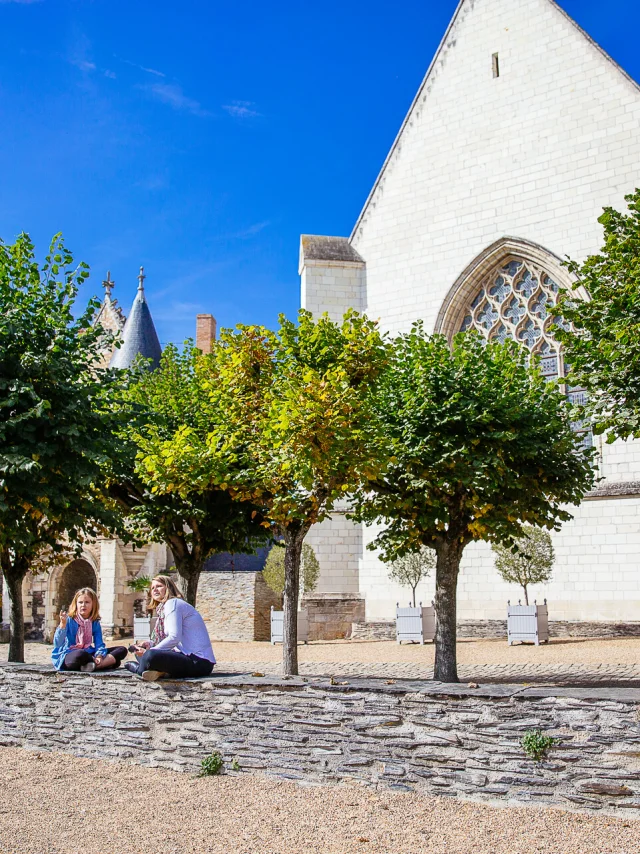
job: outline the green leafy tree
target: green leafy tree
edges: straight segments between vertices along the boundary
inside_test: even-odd
[[[580,441],[572,431],[565,397],[553,383],[546,383],[538,370],[528,368],[526,352],[513,342],[489,344],[475,334],[457,334],[451,347],[443,336],[427,337],[418,323],[411,332],[396,338],[391,364],[376,395],[377,417],[384,423],[391,462],[382,477],[371,479],[357,497],[353,517],[368,523],[383,519],[387,525],[370,546],[381,548],[383,560],[391,561],[424,545],[436,551],[436,581],[435,606],[437,617],[435,679],[446,682],[457,682],[456,651],[456,596],[460,563],[465,547],[475,539],[509,544],[522,533],[523,522],[555,529],[571,516],[565,506],[579,503],[594,481],[590,450],[580,450]]]
[[[551,537],[547,530],[528,525],[523,527],[523,536],[516,539],[511,547],[498,543],[493,544],[493,549],[496,559],[496,568],[499,574],[505,582],[517,584],[523,588],[525,600],[525,604],[529,605],[528,592],[528,587],[533,584],[547,583],[551,580],[554,561],[555,557]]]
[[[232,496],[255,503],[263,518],[262,524],[275,529],[285,543],[284,627],[283,666],[285,674],[297,674],[297,612],[301,555],[304,538],[312,526],[327,517],[338,498],[347,494],[378,470],[379,448],[371,404],[371,390],[386,360],[386,349],[375,324],[351,311],[339,325],[324,316],[315,322],[310,312],[300,311],[298,325],[281,318],[278,333],[254,326],[223,332],[202,374],[203,389],[208,396],[206,415],[211,425],[206,440],[187,424],[178,429],[173,438],[149,452],[144,460],[160,491],[183,493],[190,488],[209,489],[216,485],[230,489]]]
[[[573,385],[585,388],[589,394],[586,411],[596,434],[607,433],[607,442],[631,437],[640,438],[640,189],[627,196],[628,213],[620,213],[609,206],[598,220],[604,226],[604,244],[600,253],[589,257],[581,264],[571,260],[567,266],[576,278],[574,292],[565,293],[559,301],[559,312],[565,321],[553,333],[564,344],[566,362],[570,365],[569,380]],[[588,299],[581,298],[575,292],[581,290],[588,295]]]
[[[404,587],[409,587],[412,592],[413,607],[416,608],[416,590],[419,583],[429,576],[436,563],[435,553],[433,549],[422,546],[418,551],[405,554],[397,558],[389,565],[389,578]]]
[[[179,585],[186,601],[195,606],[199,579],[205,562],[213,553],[253,552],[254,548],[268,542],[271,532],[262,525],[263,517],[252,502],[232,498],[228,489],[215,484],[204,489],[187,485],[179,492],[163,492],[155,488],[143,455],[157,453],[180,427],[187,427],[204,441],[212,426],[212,416],[218,423],[224,419],[224,412],[207,413],[207,400],[199,375],[208,359],[187,340],[182,352],[172,345],[165,347],[158,370],[148,371],[144,363],[138,364],[128,376],[123,374],[120,405],[123,416],[118,451],[108,462],[109,491],[124,513],[128,536],[136,542],[163,542],[169,547],[174,559]]]
[[[116,425],[112,402],[116,379],[114,372],[100,367],[104,332],[91,326],[99,303],[93,299],[77,318],[72,315],[78,289],[88,276],[88,267],[74,263],[60,236],[55,236],[42,270],[37,263],[32,242],[23,233],[12,246],[0,242],[0,563],[9,593],[11,634],[9,661],[24,661],[24,634],[22,586],[26,573],[48,568],[73,552],[80,553],[82,541],[118,527],[119,515],[103,495],[101,466],[114,450]]]
[[[269,588],[276,594],[282,595],[285,587],[285,549],[283,544],[275,543],[270,550],[266,560],[263,572],[264,579]],[[316,587],[320,572],[320,566],[312,546],[305,543],[302,548],[301,557],[301,593],[310,594]]]

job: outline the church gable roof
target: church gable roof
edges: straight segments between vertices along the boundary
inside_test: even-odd
[[[388,169],[401,154],[405,138],[423,109],[428,109],[431,89],[444,70],[449,60],[449,55],[456,47],[459,31],[468,15],[475,10],[481,11],[483,7],[490,7],[496,4],[496,0],[460,0],[450,23],[393,143],[355,224],[348,242],[353,242],[366,219],[370,207],[375,208],[376,197],[381,190],[387,177]],[[591,50],[597,51],[610,67],[621,75],[639,93],[640,85],[588,35],[566,11],[559,6],[556,0],[538,0],[541,4],[551,7],[556,14],[578,34],[582,37]]]
[[[148,305],[145,296],[143,283],[145,278],[143,268],[140,268],[138,291],[134,300],[130,314],[126,321],[122,335],[122,342],[120,348],[115,350],[111,359],[110,366],[116,368],[129,368],[138,356],[151,360],[153,369],[159,366],[162,350]]]

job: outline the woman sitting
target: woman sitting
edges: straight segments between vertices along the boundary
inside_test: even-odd
[[[141,676],[146,681],[154,681],[163,676],[175,678],[189,678],[209,676],[213,670],[215,659],[206,626],[199,612],[184,600],[174,581],[167,575],[158,575],[152,579],[147,599],[147,612],[155,613],[156,621],[150,641],[144,641],[136,646],[135,653],[139,658],[138,663],[128,662],[125,666],[129,671]]]
[[[123,647],[106,648],[103,639],[100,621],[98,597],[92,589],[85,587],[75,593],[68,612],[60,611],[59,624],[54,635],[52,657],[54,666],[58,670],[91,672],[95,670],[105,670],[118,667],[127,654],[127,649]]]

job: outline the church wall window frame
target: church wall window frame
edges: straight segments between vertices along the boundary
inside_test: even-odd
[[[512,339],[524,346],[531,353],[537,355],[543,376],[550,380],[563,379],[566,373],[562,349],[551,333],[550,327],[557,321],[552,312],[560,292],[572,286],[573,280],[559,258],[539,245],[516,238],[502,238],[479,255],[463,272],[448,293],[436,321],[435,331],[443,334],[451,341],[456,333],[474,330],[488,340],[501,341]],[[586,446],[593,445],[593,435],[586,422],[575,422],[573,428],[581,435]],[[564,392],[572,403],[581,403],[585,393],[583,389],[564,384]],[[579,289],[578,296],[588,300],[587,294]]]

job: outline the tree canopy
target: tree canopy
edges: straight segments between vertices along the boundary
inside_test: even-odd
[[[129,374],[121,373],[122,388],[119,400],[122,417],[117,454],[108,462],[108,479],[110,492],[124,512],[127,534],[137,542],[164,542],[169,546],[175,562],[179,584],[187,601],[195,606],[199,577],[206,559],[214,553],[251,551],[269,541],[270,531],[261,525],[262,517],[254,504],[231,496],[228,489],[214,483],[205,488],[185,483],[180,493],[156,490],[144,459],[158,452],[180,428],[188,428],[204,442],[215,421],[219,426],[224,420],[224,412],[208,409],[208,400],[201,379],[208,358],[187,340],[182,351],[170,344],[164,349],[159,368],[151,372],[144,363],[137,364]]]
[[[496,557],[496,569],[503,580],[508,583],[518,584],[523,588],[525,599],[525,604],[529,604],[528,591],[529,585],[546,583],[551,580],[554,561],[555,557],[551,537],[547,530],[527,525],[523,529],[523,536],[516,539],[511,547],[498,543],[493,544],[493,550]]]
[[[604,243],[600,253],[590,256],[581,264],[571,260],[567,266],[576,278],[574,290],[585,289],[590,298],[582,299],[570,292],[562,296],[559,303],[559,313],[564,320],[554,332],[565,348],[565,359],[570,368],[568,378],[572,385],[584,387],[588,393],[586,408],[596,434],[606,433],[608,443],[618,438],[640,437],[640,189],[633,193],[625,197],[628,204],[628,213],[621,213],[610,207],[605,208],[599,220],[604,229]]]
[[[256,504],[266,527],[274,526],[285,542],[284,636],[283,655],[284,673],[297,673],[297,612],[301,548],[310,526],[325,519],[336,501],[375,473],[379,458],[371,406],[371,390],[386,360],[386,349],[375,323],[351,311],[340,325],[332,322],[325,316],[315,321],[307,311],[300,311],[297,325],[281,317],[277,333],[258,326],[241,326],[225,331],[198,376],[203,393],[204,418],[209,422],[207,437],[184,422],[170,438],[147,450],[144,462],[158,491],[183,495],[193,487],[206,490],[216,485],[229,490],[234,497]]]
[[[451,346],[442,335],[426,336],[420,323],[395,340],[389,369],[384,374],[375,397],[376,418],[383,424],[390,462],[382,475],[368,480],[366,487],[358,492],[353,515],[367,524],[382,519],[386,525],[372,543],[388,562],[426,545],[436,550],[436,607],[437,621],[435,679],[456,682],[456,590],[460,563],[465,546],[476,539],[509,544],[522,535],[524,523],[555,529],[572,516],[566,506],[578,504],[593,483],[592,450],[580,448],[580,441],[571,428],[569,407],[559,386],[545,381],[537,367],[528,365],[528,353],[514,342],[487,342],[474,333],[456,335]]]
[[[89,274],[86,264],[75,265],[60,236],[54,238],[42,268],[38,265],[31,240],[23,233],[12,246],[0,242],[0,561],[11,599],[11,624],[10,661],[24,660],[24,628],[22,608],[22,581],[27,573],[81,548],[82,541],[118,527],[120,517],[103,492],[102,465],[114,451],[116,426],[112,402],[117,379],[113,371],[100,367],[104,332],[91,326],[99,303],[93,299],[77,317],[72,314],[78,290]]]

